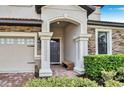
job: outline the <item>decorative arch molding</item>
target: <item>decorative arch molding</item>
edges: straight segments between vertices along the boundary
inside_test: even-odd
[[[64,14],[63,18],[62,16],[60,17],[55,17],[48,20],[49,25],[50,24],[58,21],[64,21],[72,23],[76,25],[80,25],[82,22],[80,20],[70,17],[69,18],[67,14]]]
[[[78,26],[81,26],[82,25],[82,21],[79,20],[75,18],[71,17],[66,14],[63,15],[65,16],[61,16],[53,17],[47,20],[47,32],[51,31],[50,30],[50,24],[58,21],[63,21],[72,23]]]

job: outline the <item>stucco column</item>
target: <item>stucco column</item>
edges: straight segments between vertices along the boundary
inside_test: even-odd
[[[89,35],[81,35],[75,38],[76,48],[76,60],[75,64],[74,71],[79,73],[80,74],[84,74],[84,70],[85,72],[84,67],[84,61],[83,56],[89,55],[88,54],[88,38],[91,36]]]
[[[50,41],[53,34],[52,32],[43,32],[39,33],[39,34],[41,41],[41,68],[39,72],[39,76],[42,77],[52,76],[52,72],[50,66]]]

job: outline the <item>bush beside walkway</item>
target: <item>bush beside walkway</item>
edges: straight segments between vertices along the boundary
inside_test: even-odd
[[[41,78],[37,79],[33,79],[27,82],[26,87],[96,87],[99,85],[95,82],[97,81],[92,81],[89,79],[85,78],[71,77],[73,78],[63,77],[48,77],[50,78],[46,78],[40,79]]]

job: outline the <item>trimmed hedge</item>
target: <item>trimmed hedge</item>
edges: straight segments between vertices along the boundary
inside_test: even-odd
[[[101,77],[101,71],[106,70],[104,71],[109,71],[116,70],[120,67],[124,67],[124,55],[122,54],[117,54],[115,55],[93,55],[85,56],[84,59],[85,71],[87,75],[93,77],[93,78],[97,78]]]
[[[50,78],[46,78],[40,79],[41,78],[37,79],[34,79],[30,80],[26,83],[26,87],[96,87],[99,85],[95,82],[97,81],[91,81],[90,79],[84,78],[72,77],[74,78],[62,77],[48,77]]]

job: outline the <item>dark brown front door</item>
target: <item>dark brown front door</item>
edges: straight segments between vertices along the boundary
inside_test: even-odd
[[[60,39],[51,39],[50,44],[50,60],[51,64],[60,64]]]

